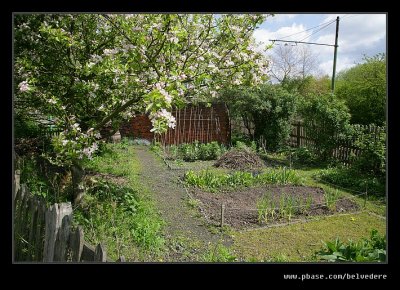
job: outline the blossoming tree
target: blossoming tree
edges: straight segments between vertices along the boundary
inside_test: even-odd
[[[220,90],[229,86],[252,86],[265,81],[268,63],[261,52],[257,51],[252,32],[267,17],[262,15],[163,14],[85,15],[42,15],[17,15],[14,20],[15,30],[15,113],[39,117],[49,115],[53,116],[56,126],[63,131],[51,141],[56,154],[48,157],[52,162],[65,166],[77,165],[84,158],[90,158],[97,148],[96,140],[100,137],[99,130],[107,125],[117,129],[122,121],[131,118],[135,112],[148,112],[155,133],[165,132],[169,126],[174,128],[175,120],[169,111],[173,105],[218,98]]]

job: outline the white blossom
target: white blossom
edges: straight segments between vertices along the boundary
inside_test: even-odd
[[[18,87],[21,92],[25,92],[30,90],[30,87],[27,81],[22,81],[18,86]]]

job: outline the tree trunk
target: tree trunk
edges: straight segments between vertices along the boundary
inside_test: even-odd
[[[83,182],[84,172],[83,168],[79,165],[78,164],[74,164],[71,168],[72,175],[73,191],[73,204],[75,205],[79,204],[82,199],[84,192]]]

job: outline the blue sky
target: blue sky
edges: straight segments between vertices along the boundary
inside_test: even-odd
[[[317,32],[322,26],[306,31],[304,31],[315,26],[335,20],[338,15],[340,17],[338,45],[337,73],[338,71],[351,67],[362,60],[364,54],[371,56],[381,52],[386,52],[386,14],[275,14],[274,18],[269,16],[266,20],[254,33],[256,40],[260,41],[264,44],[270,44],[269,39],[302,40],[302,41],[311,42],[334,44],[335,38],[335,22],[329,25]],[[308,45],[318,57],[320,73],[331,75],[333,62],[333,47],[312,45]],[[292,36],[286,37],[294,33],[298,33]]]

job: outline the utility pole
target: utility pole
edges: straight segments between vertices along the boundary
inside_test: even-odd
[[[269,39],[269,41],[276,42],[294,43],[298,44],[299,43],[313,45],[332,46],[334,47],[334,55],[333,66],[332,83],[331,85],[332,95],[334,94],[335,84],[336,65],[337,59],[338,38],[339,28],[339,16],[337,16],[336,21],[336,26],[335,43],[334,45],[330,44],[320,43],[310,42],[296,41],[273,39]]]
[[[334,94],[335,86],[335,77],[336,69],[337,55],[338,41],[339,23],[339,15],[336,19],[336,33],[335,37],[334,54],[333,66],[332,81],[332,95]]]

